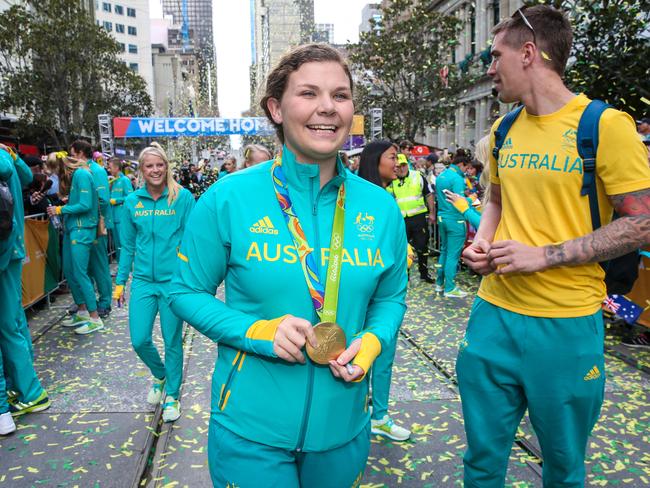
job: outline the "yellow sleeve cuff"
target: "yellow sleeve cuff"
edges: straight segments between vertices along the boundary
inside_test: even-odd
[[[363,376],[362,376],[353,381],[358,382],[363,380],[368,372],[374,361],[381,352],[381,343],[374,334],[370,332],[366,332],[361,338],[361,345],[359,353],[356,355],[352,364],[360,367],[364,372]]]
[[[11,147],[7,147],[9,153],[13,160],[16,161],[17,157],[16,153],[15,153]]]
[[[113,299],[117,300],[122,296],[124,288],[124,285],[116,285],[113,292]]]
[[[270,320],[260,320],[253,323],[246,333],[246,338],[253,340],[273,341],[278,327],[287,315]]]
[[[463,213],[469,209],[469,204],[465,198],[461,198],[453,202],[454,207],[461,213]]]
[[[62,211],[62,206],[56,206],[55,209],[55,211],[57,215],[61,215]]]
[[[113,205],[117,204],[116,203],[116,200],[114,199],[110,199],[110,203]]]

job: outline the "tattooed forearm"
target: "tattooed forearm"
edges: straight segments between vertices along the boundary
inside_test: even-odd
[[[612,205],[620,217],[609,224],[588,235],[556,245],[546,246],[545,254],[549,268],[555,266],[572,265],[609,260],[649,244],[650,240],[650,189],[609,197]]]
[[[622,217],[586,236],[556,245],[545,247],[547,261],[550,266],[575,265],[584,263],[605,261],[630,252],[647,244],[650,233],[650,216],[636,216],[632,217]]]

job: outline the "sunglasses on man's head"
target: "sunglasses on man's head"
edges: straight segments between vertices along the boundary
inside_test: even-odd
[[[536,38],[536,34],[534,29],[532,25],[525,15],[521,7],[513,14],[513,18],[518,13],[524,23],[531,31],[533,35],[533,43],[538,46]],[[551,59],[549,55],[543,50],[539,50],[543,59],[550,61]]]

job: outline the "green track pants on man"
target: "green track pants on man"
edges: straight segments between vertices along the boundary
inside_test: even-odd
[[[466,237],[466,225],[464,220],[459,221],[446,219],[438,217],[438,226],[440,234],[440,256],[438,262],[440,266],[438,269],[436,284],[444,287],[444,292],[451,292],[456,286],[455,281],[460,257]]]
[[[42,392],[42,387],[34,369],[31,352],[31,348],[21,330],[20,310],[21,304],[21,283],[22,259],[17,259],[9,262],[7,268],[0,273],[0,345],[5,375],[13,380],[12,388],[19,393],[18,401],[27,402],[35,400]]]
[[[101,236],[94,239],[91,251],[89,265],[89,274],[94,279],[99,297],[98,300],[98,308],[107,309],[111,308],[112,292],[112,282],[109,265],[108,256],[108,241],[107,236]]]
[[[92,248],[96,232],[94,228],[90,229],[75,229],[64,235],[63,244],[63,271],[71,291],[75,304],[79,305],[85,304],[89,312],[97,311],[97,303],[94,288],[91,280],[89,276],[89,265]]]
[[[530,420],[539,440],[543,457],[543,487],[548,488],[575,488],[584,486],[585,471],[584,462],[587,440],[598,418],[604,395],[605,376],[604,363],[604,327],[601,312],[577,318],[542,318],[523,315],[495,306],[480,298],[475,299],[465,337],[460,345],[456,368],[462,403],[468,447],[464,457],[464,486],[475,488],[502,488],[516,430],[527,407]]]
[[[129,328],[133,347],[139,357],[150,370],[154,377],[159,379],[166,378],[165,388],[167,395],[178,399],[182,378],[183,357],[182,334],[182,321],[170,309],[168,300],[171,282],[150,282],[134,278],[131,287],[131,297],[129,303]],[[155,317],[160,312],[160,321],[165,353],[165,361],[163,362],[152,340],[152,334]]]
[[[278,448],[254,442],[241,437],[217,423],[213,416],[210,421],[208,445],[208,456],[210,473],[214,488],[236,487],[241,488],[256,488],[262,486],[269,488],[355,488],[359,486],[366,466],[370,445],[370,423],[351,441],[337,448],[322,452],[301,452]]]

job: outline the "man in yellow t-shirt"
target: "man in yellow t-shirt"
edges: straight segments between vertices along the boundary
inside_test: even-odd
[[[585,479],[584,458],[588,436],[597,420],[604,395],[603,323],[600,307],[605,295],[604,274],[598,263],[637,249],[650,242],[650,174],[643,145],[639,140],[631,116],[613,109],[606,110],[600,119],[596,177],[602,227],[593,231],[587,196],[580,196],[584,170],[576,146],[578,121],[589,100],[568,90],[561,81],[572,43],[571,25],[563,14],[550,6],[541,5],[519,10],[495,27],[492,48],[492,63],[488,71],[503,103],[520,102],[525,106],[506,136],[497,161],[492,157],[490,163],[492,193],[473,244],[462,253],[469,267],[485,276],[472,309],[466,333],[459,350],[457,369],[468,443],[464,459],[466,487],[503,487],[513,436],[527,407],[544,457],[544,486],[582,487]],[[500,121],[492,128],[491,143],[494,148],[494,132]],[[621,217],[611,222],[612,209]]]

